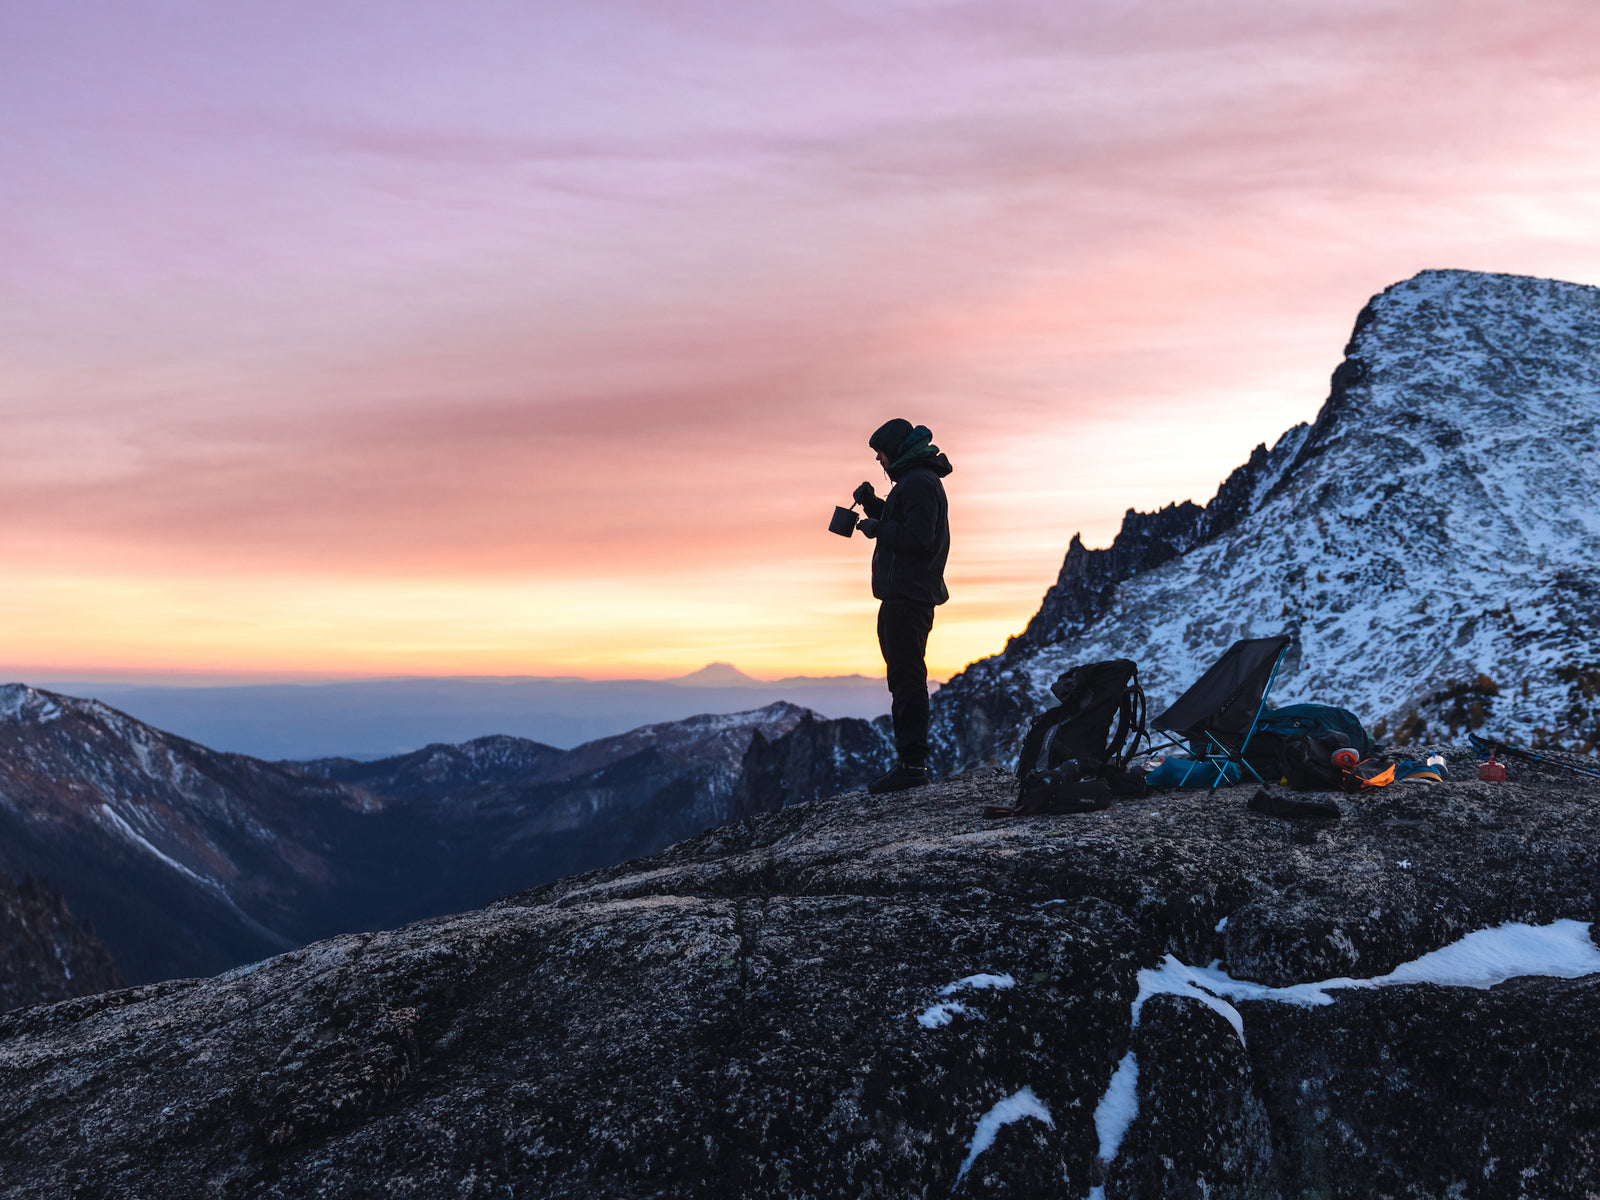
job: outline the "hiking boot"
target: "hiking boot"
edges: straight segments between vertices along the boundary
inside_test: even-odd
[[[873,780],[868,786],[869,793],[878,794],[902,791],[926,785],[931,782],[931,774],[929,768],[899,764],[888,773]]]

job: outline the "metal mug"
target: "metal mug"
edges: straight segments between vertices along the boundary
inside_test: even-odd
[[[857,524],[857,516],[852,508],[836,506],[828,527],[830,532],[847,538],[852,536]]]

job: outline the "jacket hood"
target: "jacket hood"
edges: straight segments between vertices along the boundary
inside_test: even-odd
[[[910,472],[917,470],[930,470],[941,478],[950,475],[954,468],[944,453],[935,450],[932,454],[920,457],[904,462],[898,461],[887,470],[891,480],[897,482]]]
[[[950,474],[953,468],[947,459],[931,441],[931,431],[925,426],[914,427],[899,445],[897,453],[887,468],[890,478],[897,481],[909,470],[919,467],[925,467],[934,471],[941,477]]]

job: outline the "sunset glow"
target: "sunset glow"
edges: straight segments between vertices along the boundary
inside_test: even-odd
[[[0,675],[21,679],[179,675],[563,674],[666,677],[721,659],[759,676],[879,672],[864,541],[828,535],[827,516],[863,478],[884,485],[865,438],[889,416],[927,423],[953,463],[950,591],[928,649],[939,678],[1002,645],[1035,611],[1074,532],[1104,546],[1129,508],[1205,499],[1254,446],[1315,415],[1358,310],[1371,294],[1424,268],[1458,267],[1600,283],[1600,16],[1593,4],[1428,2],[1158,4],[949,0],[542,4],[400,0],[380,5],[136,0],[95,8],[0,3],[0,562]]]

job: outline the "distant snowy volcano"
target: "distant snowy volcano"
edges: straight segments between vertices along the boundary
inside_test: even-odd
[[[1135,658],[1156,713],[1237,638],[1288,632],[1297,638],[1274,692],[1275,701],[1317,700],[1351,708],[1390,741],[1439,738],[1480,726],[1543,744],[1593,749],[1598,739],[1595,690],[1600,681],[1600,289],[1540,279],[1432,270],[1386,289],[1363,309],[1320,416],[1256,452],[1204,509],[1189,503],[1150,514],[1131,512],[1111,549],[1088,552],[1075,539],[1060,576],[1026,633],[950,682],[936,700],[936,733],[948,766],[1009,757],[1019,719],[1048,701],[1048,686],[1068,665],[1113,657]]]
[[[740,670],[729,662],[713,662],[698,670],[667,681],[678,685],[692,687],[759,686],[759,681]]]

